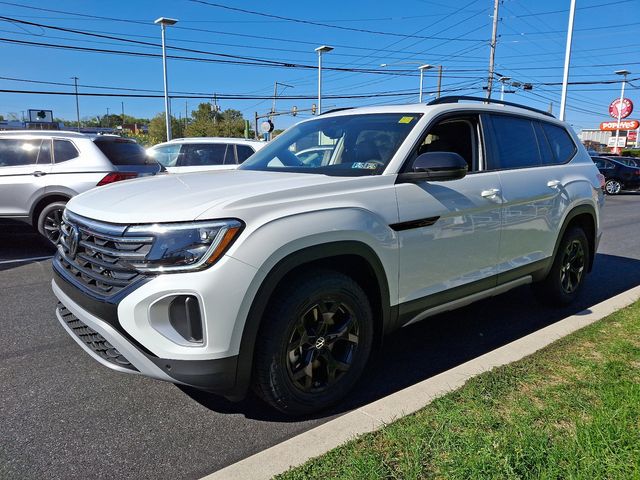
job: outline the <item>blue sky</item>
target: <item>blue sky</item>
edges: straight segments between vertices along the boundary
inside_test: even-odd
[[[317,65],[316,45],[328,44],[336,49],[324,56],[324,67],[394,71],[397,75],[325,70],[323,91],[324,95],[407,94],[402,96],[323,100],[323,108],[416,102],[418,86],[417,63],[444,65],[443,93],[482,95],[482,85],[486,85],[493,0],[406,0],[398,2],[347,1],[300,2],[208,1],[226,6],[330,25],[322,26],[240,12],[188,0],[148,0],[99,2],[88,0],[60,0],[53,2],[14,0],[0,3],[2,17],[129,40],[106,39],[2,20],[0,28],[0,89],[72,92],[70,76],[79,76],[80,91],[122,94],[162,93],[162,67],[160,58],[64,50],[12,43],[7,40],[159,54],[160,30],[152,21],[161,16],[177,18],[179,23],[167,31],[167,45],[210,53],[168,50],[169,54],[208,59],[238,59],[211,55],[215,53],[299,65]],[[556,115],[560,104],[560,85],[544,85],[561,82],[568,16],[569,0],[503,0],[501,7],[495,71],[520,82],[530,82],[534,89],[506,95],[506,99],[546,109],[552,101]],[[613,72],[623,68],[633,71],[629,78],[640,78],[640,0],[578,0],[570,81],[593,82],[620,80]],[[256,66],[169,59],[170,91],[204,94],[272,95],[275,81],[293,86],[279,90],[281,95],[316,96],[317,83],[316,69]],[[608,119],[607,106],[619,94],[620,84],[570,85],[567,119],[577,129],[594,127]],[[75,119],[74,96],[0,93],[0,114],[18,113],[31,108],[52,109],[55,116]],[[103,115],[107,108],[118,114],[123,100],[126,114],[149,117],[164,110],[162,98],[127,98],[118,96],[80,98],[81,117]],[[271,107],[271,100],[219,100],[221,108],[236,108],[252,119],[254,110],[265,114]],[[277,110],[308,109],[315,99],[278,100]],[[640,79],[628,87],[628,96],[640,107]],[[432,93],[436,85],[436,71],[425,73],[425,92]],[[172,100],[173,114],[184,115],[185,99]],[[285,128],[297,120],[290,116],[280,116],[275,127]],[[188,99],[190,111],[202,100]],[[63,83],[59,85],[30,83],[23,80]],[[122,89],[145,89],[159,92],[138,92]],[[399,65],[381,68],[382,63]],[[500,97],[497,85],[493,98]]]

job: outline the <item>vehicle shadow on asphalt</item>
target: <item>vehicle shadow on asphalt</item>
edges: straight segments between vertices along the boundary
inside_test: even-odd
[[[0,263],[0,271],[7,270],[38,261],[37,258],[48,257],[52,256],[55,252],[55,247],[45,238],[36,232],[33,228],[26,224],[21,222],[9,220],[0,220]]]
[[[400,330],[386,338],[383,346],[371,361],[362,379],[346,400],[337,407],[307,419],[327,419],[369,403],[445,371],[554,323],[568,316],[576,314],[594,305],[640,284],[640,260],[598,253],[592,270],[575,304],[563,308],[549,307],[539,303],[528,286],[521,287],[505,294],[481,301],[461,309],[439,315]],[[288,422],[301,420],[287,417],[270,408],[252,394],[242,402],[234,403],[220,397],[186,387],[180,387],[182,391],[205,407],[217,412],[242,414],[249,418],[267,421]]]

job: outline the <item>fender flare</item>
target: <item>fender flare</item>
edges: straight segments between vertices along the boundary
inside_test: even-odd
[[[564,220],[555,244],[551,261],[544,272],[544,276],[546,276],[551,268],[554,260],[555,259],[561,242],[570,223],[578,216],[583,214],[587,214],[591,216],[593,221],[594,227],[593,238],[588,239],[591,243],[592,248],[590,248],[588,270],[590,272],[592,268],[596,253],[597,243],[598,225],[596,212],[594,206],[590,204],[580,204],[573,208],[566,216]],[[588,235],[589,231],[584,233]]]
[[[382,263],[372,248],[360,241],[337,241],[305,248],[294,252],[281,259],[269,272],[264,279],[252,301],[242,334],[237,364],[235,388],[227,397],[235,399],[244,397],[250,385],[254,352],[257,336],[265,309],[274,292],[284,277],[296,268],[306,263],[338,256],[349,255],[359,256],[369,264],[375,276],[380,293],[381,319],[382,334],[392,327],[397,322],[392,317],[397,314],[397,309],[393,309],[390,305],[390,298],[388,282]]]

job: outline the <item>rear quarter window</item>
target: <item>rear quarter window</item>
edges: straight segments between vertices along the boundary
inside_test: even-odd
[[[73,143],[67,140],[60,140],[56,139],[53,141],[54,149],[54,159],[55,163],[59,163],[78,157],[79,153]]]
[[[246,145],[236,145],[237,156],[238,160],[238,164],[242,163],[254,153],[254,149]]]
[[[149,163],[149,158],[144,148],[134,141],[123,139],[97,139],[93,142],[109,160],[114,165],[144,165]]]
[[[568,132],[562,127],[544,122],[542,122],[542,128],[552,152],[553,156],[550,163],[557,164],[562,164],[568,162],[573,157],[577,150],[575,145]]]

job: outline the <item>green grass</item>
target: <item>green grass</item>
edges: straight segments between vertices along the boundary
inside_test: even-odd
[[[640,302],[556,342],[530,357],[471,379],[465,386],[436,400],[423,409],[376,432],[360,437],[276,478],[280,480],[309,479],[549,479],[640,479]]]

